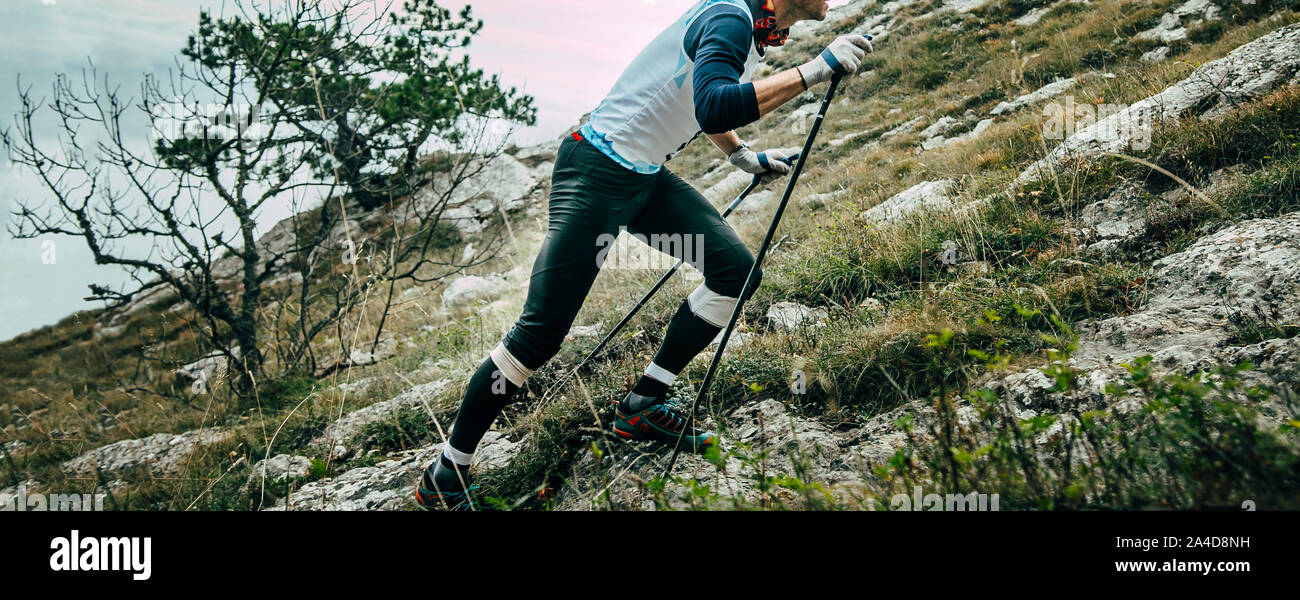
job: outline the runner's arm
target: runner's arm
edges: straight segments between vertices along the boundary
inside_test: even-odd
[[[705,134],[717,148],[722,151],[724,155],[729,155],[741,146],[742,141],[734,131],[729,131],[719,134]]]
[[[791,68],[753,83],[759,108],[760,117],[768,114],[806,90],[802,77],[797,68]]]
[[[723,134],[755,121],[760,117],[759,106],[754,84],[740,82],[752,42],[752,25],[738,7],[721,4],[701,15],[688,31],[685,42],[685,50],[694,63],[692,80],[695,117],[702,131],[707,134]]]
[[[695,49],[692,57],[695,62],[693,79],[695,114],[701,128],[720,149],[728,154],[738,146],[741,140],[730,131],[758,120],[806,90],[804,82],[797,68],[791,68],[754,83],[739,83],[752,40],[752,27],[736,8],[722,5],[703,14],[687,35],[687,49]]]

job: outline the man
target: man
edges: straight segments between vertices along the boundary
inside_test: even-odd
[[[685,410],[664,400],[678,373],[717,336],[735,306],[755,259],[737,235],[700,193],[662,166],[702,131],[736,167],[753,174],[776,177],[791,169],[781,151],[754,152],[732,130],[753,122],[813,86],[830,79],[834,73],[854,73],[872,45],[864,36],[842,36],[812,61],[753,83],[749,77],[767,47],[783,45],[791,25],[804,19],[824,20],[828,4],[823,0],[700,0],[639,53],[579,131],[564,139],[557,152],[549,200],[549,229],[533,268],[523,314],[470,379],[443,456],[430,465],[417,488],[416,500],[425,507],[468,508],[470,491],[468,467],[479,442],[519,386],[558,351],[598,272],[602,242],[623,228],[640,235],[680,235],[703,239],[704,256],[698,258],[705,281],[682,302],[670,321],[661,348],[630,394],[618,404],[613,430],[619,437],[674,442],[685,427],[685,447],[698,451],[717,443],[714,434],[687,427]]]

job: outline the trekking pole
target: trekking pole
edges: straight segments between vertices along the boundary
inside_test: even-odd
[[[685,262],[684,257],[662,275],[662,276],[625,316],[611,329],[594,349],[574,367],[573,372],[577,372],[604,348],[670,279]],[[749,194],[759,186],[763,174],[756,174],[751,182],[725,209],[721,215],[723,219],[729,216]],[[780,160],[788,164],[798,159],[801,155],[796,154]]]
[[[771,224],[757,253],[752,267],[725,329],[692,406],[688,422],[679,434],[672,456],[661,478],[666,480],[671,471],[680,452],[681,444],[687,429],[693,426],[695,413],[701,400],[707,393],[711,382],[720,363],[724,351],[754,282],[754,278],[769,248],[802,169],[808,158],[813,143],[818,133],[830,103],[842,78],[842,74],[836,73],[832,78],[815,120],[806,139],[799,158],[792,171],[785,191],[773,217]]]

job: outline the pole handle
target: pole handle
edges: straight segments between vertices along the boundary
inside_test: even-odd
[[[801,153],[797,152],[790,156],[778,159],[779,161],[791,166],[800,158]],[[761,182],[762,177],[765,173],[754,174],[751,184],[751,187],[757,187]]]

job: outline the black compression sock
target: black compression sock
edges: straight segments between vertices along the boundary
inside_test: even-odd
[[[519,388],[508,380],[489,356],[469,380],[449,441],[450,445],[458,451],[472,453],[497,417],[513,395]]]
[[[466,488],[470,482],[469,469],[468,465],[455,465],[444,454],[429,470],[427,486],[432,485],[434,490],[442,492],[449,492],[462,490]]]
[[[654,364],[672,373],[680,373],[693,358],[708,346],[722,329],[703,320],[692,312],[687,301],[683,301],[669,324],[661,347],[654,359]]]
[[[627,414],[639,412],[654,405],[663,403],[663,398],[659,397],[644,396],[634,392],[632,392],[620,402],[620,408]]]
[[[636,384],[632,391],[637,394],[649,397],[657,397],[664,396],[669,388],[668,384],[662,382],[647,375],[643,375]]]

